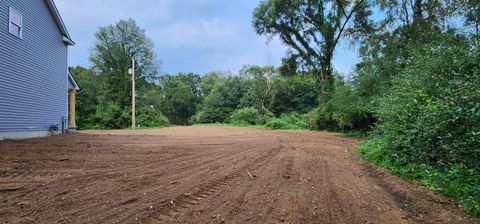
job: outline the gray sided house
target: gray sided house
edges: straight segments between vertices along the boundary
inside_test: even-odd
[[[53,0],[0,0],[0,139],[46,136],[58,127],[57,133],[66,131],[70,128],[75,128],[75,90],[78,90],[78,86],[68,71],[67,59],[68,47],[74,45],[62,20]]]

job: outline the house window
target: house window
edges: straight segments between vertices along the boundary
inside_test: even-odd
[[[22,28],[23,23],[23,20],[22,15],[12,8],[10,8],[9,13],[9,32],[14,35],[20,38],[22,38],[23,26]]]

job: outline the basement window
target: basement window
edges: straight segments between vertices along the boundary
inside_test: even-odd
[[[23,27],[23,18],[21,14],[17,11],[12,8],[10,8],[9,13],[9,32],[14,35],[18,37],[18,38],[22,38]]]

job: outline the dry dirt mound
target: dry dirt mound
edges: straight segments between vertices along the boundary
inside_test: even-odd
[[[90,131],[54,137],[0,142],[0,223],[227,223],[476,223],[459,206],[450,200],[422,188],[410,185],[387,172],[366,163],[352,150],[357,143],[355,139],[342,137],[336,134],[321,132],[291,131],[220,127],[177,127],[155,130],[133,131]]]

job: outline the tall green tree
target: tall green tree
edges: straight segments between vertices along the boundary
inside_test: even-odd
[[[308,74],[299,74],[295,76],[283,77],[275,77],[273,84],[273,97],[270,106],[267,108],[276,115],[279,116],[282,114],[295,112],[300,113],[306,113],[313,109],[319,105],[318,100],[318,89],[316,85],[315,78]]]
[[[144,29],[140,28],[132,18],[127,20],[121,20],[115,24],[99,28],[95,35],[96,39],[95,44],[91,50],[90,59],[94,69],[99,73],[101,79],[104,81],[106,90],[105,99],[114,103],[124,109],[130,108],[131,90],[131,77],[128,73],[128,70],[131,66],[131,59],[135,57],[136,77],[136,83],[139,93],[145,90],[145,85],[149,82],[155,82],[158,78],[158,67],[155,54],[153,51],[153,43],[146,35]]]
[[[201,88],[202,97],[204,98],[208,96],[216,86],[222,83],[226,80],[226,75],[225,75],[220,72],[209,72],[201,77],[200,90]]]
[[[440,23],[448,16],[450,7],[449,6],[450,1],[440,0],[384,0],[380,2],[380,7],[384,12],[386,16],[384,20],[380,21],[385,25],[388,25],[396,27],[404,27],[404,34],[409,38],[415,39],[419,43],[423,43],[430,40],[431,32],[440,30]]]
[[[243,78],[237,76],[235,77],[230,77],[225,80],[225,82],[221,82],[215,86],[209,95],[204,100],[202,108],[195,117],[196,122],[203,123],[207,123],[224,122],[231,114],[234,110],[239,109],[242,99],[250,86],[249,85],[248,81]],[[247,102],[247,96],[244,101]]]
[[[79,129],[83,130],[93,128],[96,126],[96,108],[98,104],[98,97],[102,92],[102,86],[97,75],[93,70],[89,69],[79,66],[69,68],[70,73],[74,76],[76,80],[81,87],[80,91],[76,95],[76,106],[77,124]]]
[[[197,106],[201,101],[200,90],[200,78],[198,75],[190,74],[183,74],[181,73],[174,76],[168,75],[161,76],[161,83],[163,99],[161,105],[162,111],[172,123],[183,125],[188,124],[190,117],[195,114]]]
[[[200,75],[192,73],[179,73],[174,76],[171,76],[171,78],[178,80],[189,86],[194,96],[194,103],[195,105],[201,102],[202,101],[201,84],[201,79]]]
[[[473,27],[473,33],[477,36],[475,37],[479,38],[480,32],[480,0],[462,0],[456,4],[457,8],[457,11],[460,15],[465,17],[465,25]],[[477,44],[479,43],[477,39]]]
[[[155,109],[160,110],[161,108],[164,97],[160,87],[156,85],[154,85],[146,92],[145,96],[139,99],[138,104],[140,106],[155,108]]]
[[[447,26],[454,3],[449,1],[437,0],[383,0],[378,2],[379,11],[378,12],[380,18],[375,24],[376,26],[366,35],[362,39],[359,44],[359,50],[361,62],[357,64],[355,70],[357,74],[355,78],[357,93],[366,99],[365,102],[371,102],[370,98],[374,99],[376,95],[381,95],[391,87],[391,80],[402,72],[412,61],[418,52],[423,50],[425,46],[432,42],[446,37]],[[373,109],[374,105],[369,105]]]
[[[267,66],[263,67],[254,65],[245,65],[240,71],[240,76],[248,79],[252,81],[253,88],[256,92],[257,97],[259,100],[258,105],[259,103],[260,108],[266,108],[270,106],[272,102],[274,97],[273,82],[275,77],[277,77],[277,70],[272,66]]]
[[[332,61],[335,50],[341,39],[347,35],[362,32],[369,28],[370,22],[368,18],[372,13],[367,0],[264,0],[255,10],[253,16],[253,25],[257,33],[263,35],[278,35],[282,41],[291,48],[289,55],[284,59],[282,71],[286,71],[294,74],[298,70],[302,68],[314,74],[317,78],[319,85],[319,91],[322,104],[329,100],[328,99],[332,92],[333,86],[333,72]]]

